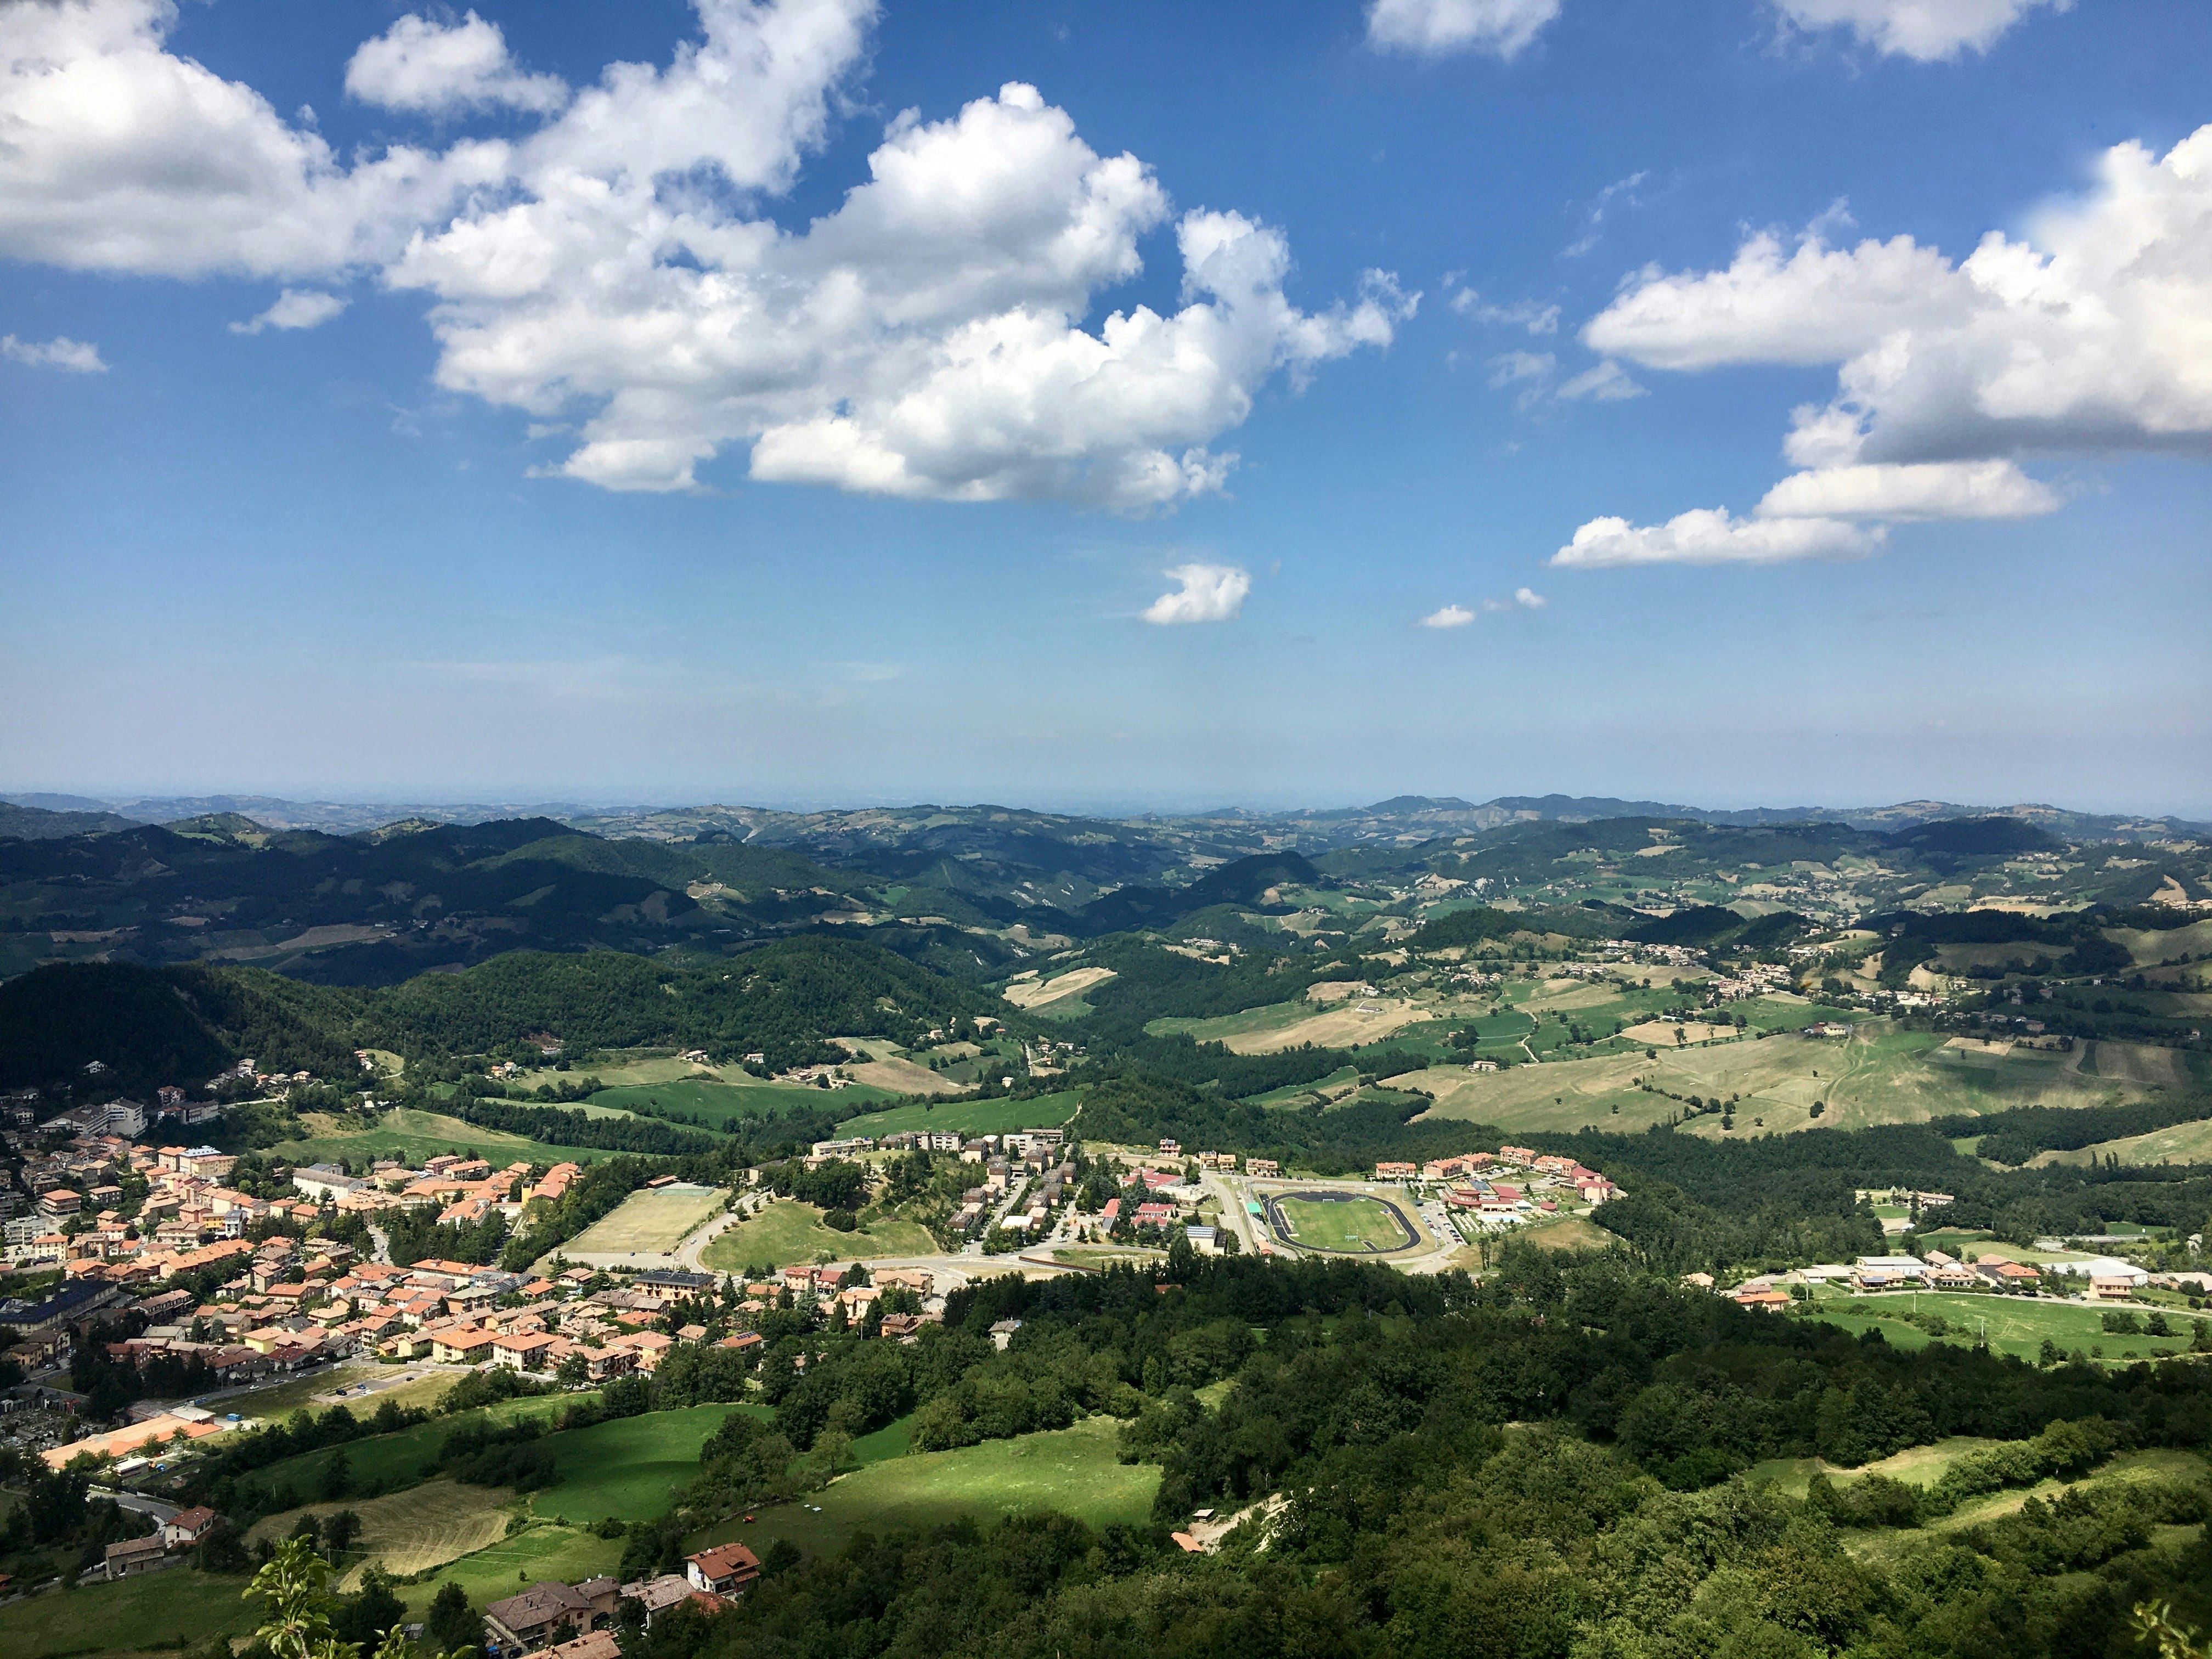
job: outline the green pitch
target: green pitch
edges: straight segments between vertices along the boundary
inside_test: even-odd
[[[1328,1196],[1284,1194],[1273,1202],[1289,1229],[1291,1241],[1304,1248],[1340,1253],[1370,1254],[1402,1249],[1419,1242],[1407,1224],[1388,1206],[1377,1199],[1355,1194]]]

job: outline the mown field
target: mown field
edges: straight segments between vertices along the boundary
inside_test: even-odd
[[[13,1659],[54,1659],[57,1655],[99,1655],[198,1644],[216,1635],[245,1635],[258,1621],[254,1607],[240,1599],[247,1581],[244,1577],[213,1576],[183,1567],[109,1583],[89,1584],[19,1600],[0,1609],[0,1650]]]
[[[618,1419],[554,1436],[545,1443],[553,1451],[562,1478],[556,1484],[530,1495],[532,1511],[584,1524],[611,1516],[625,1522],[648,1519],[669,1509],[674,1493],[696,1475],[699,1449],[733,1411],[749,1409],[723,1403]]]
[[[539,1521],[523,1531],[444,1566],[417,1583],[395,1589],[413,1618],[420,1619],[443,1583],[459,1583],[476,1607],[513,1594],[533,1583],[551,1578],[571,1582],[615,1571],[622,1558],[623,1540],[601,1539],[581,1528]]]
[[[591,1105],[700,1121],[709,1127],[727,1130],[747,1121],[761,1121],[795,1110],[821,1110],[834,1103],[846,1107],[890,1098],[889,1092],[857,1083],[836,1091],[755,1079],[737,1068],[731,1068],[735,1081],[702,1075],[668,1081],[608,1086],[590,1097]]]
[[[393,1107],[371,1128],[341,1127],[337,1120],[311,1114],[305,1121],[318,1133],[271,1148],[268,1155],[301,1163],[365,1157],[395,1158],[416,1168],[426,1158],[441,1153],[472,1152],[497,1164],[516,1161],[588,1163],[617,1156],[616,1152],[536,1142],[502,1132],[479,1127],[440,1113]]]
[[[1890,1021],[1863,1021],[1849,1040],[1808,1040],[1791,1033],[1680,1049],[1638,1050],[1615,1057],[1556,1061],[1482,1074],[1438,1067],[1405,1079],[1438,1097],[1430,1115],[1491,1123],[1510,1130],[1575,1130],[1586,1125],[1632,1133],[1684,1109],[1677,1101],[1634,1087],[1633,1079],[1646,1078],[1659,1090],[1708,1099],[1741,1096],[1735,1108],[1737,1134],[1928,1121],[1936,1115],[2038,1104],[2063,1107],[2123,1103],[2148,1097],[2154,1085],[2130,1076],[2115,1076],[2130,1044],[2081,1044],[2071,1054],[2016,1048],[2001,1058],[1948,1048],[1942,1034],[1900,1029]],[[1720,1116],[1689,1118],[1686,1132],[1720,1138]]]
[[[1306,1249],[1353,1254],[1372,1254],[1405,1249],[1418,1242],[1383,1201],[1364,1195],[1330,1198],[1315,1194],[1297,1194],[1279,1195],[1275,1201],[1289,1227],[1294,1242]]]
[[[836,1551],[856,1531],[938,1524],[969,1515],[984,1521],[1050,1507],[1098,1527],[1113,1523],[1139,1524],[1146,1521],[1161,1474],[1157,1465],[1121,1465],[1117,1457],[1118,1422],[1095,1417],[1068,1429],[989,1442],[957,1450],[889,1458],[848,1474],[805,1501],[757,1511],[756,1522],[728,1522],[694,1536],[687,1548],[738,1539],[761,1554],[778,1539],[787,1539],[810,1555]]]
[[[567,1255],[671,1252],[684,1237],[721,1209],[726,1195],[721,1189],[681,1185],[667,1188],[641,1191],[630,1194],[623,1204],[562,1247]]]
[[[490,1546],[505,1535],[514,1494],[505,1488],[475,1487],[439,1479],[376,1498],[325,1501],[264,1517],[247,1534],[249,1540],[280,1539],[289,1533],[303,1513],[319,1517],[343,1510],[353,1510],[361,1519],[357,1559],[349,1558],[343,1577],[348,1588],[371,1563],[394,1575],[407,1575],[442,1565]]]
[[[852,1233],[841,1232],[821,1224],[821,1209],[785,1199],[773,1203],[760,1215],[726,1229],[708,1243],[701,1258],[709,1268],[735,1272],[761,1262],[777,1266],[809,1261],[822,1252],[841,1261],[936,1254],[939,1249],[927,1230],[918,1224],[885,1218]]]
[[[839,1126],[840,1135],[880,1137],[895,1133],[939,1131],[975,1136],[1063,1125],[1073,1116],[1081,1102],[1081,1091],[1071,1090],[1022,1099],[992,1099],[937,1104],[915,1103],[858,1116]]]
[[[2033,1361],[2046,1337],[2069,1354],[2078,1351],[2111,1364],[2189,1350],[2192,1328],[2189,1316],[2169,1311],[2166,1316],[2177,1334],[2163,1337],[2105,1332],[2100,1309],[2085,1305],[1994,1295],[1923,1292],[1863,1297],[1838,1293],[1820,1297],[1808,1315],[1856,1334],[1877,1328],[1887,1342],[1901,1348],[1919,1348],[1937,1339],[1960,1346],[1975,1345],[1984,1328],[1990,1348]],[[1905,1315],[1915,1313],[1943,1316],[1950,1328],[1941,1339],[1905,1321]]]

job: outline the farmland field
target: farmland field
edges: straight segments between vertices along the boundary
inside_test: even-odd
[[[390,1434],[365,1437],[337,1448],[323,1448],[283,1459],[252,1476],[256,1484],[270,1493],[291,1492],[298,1502],[319,1498],[328,1467],[338,1451],[344,1451],[356,1495],[374,1489],[396,1490],[416,1485],[447,1436],[463,1423],[479,1420],[504,1425],[531,1415],[550,1422],[565,1405],[595,1396],[586,1393],[507,1401],[451,1418],[438,1418]]]
[[[1115,1522],[1139,1525],[1147,1519],[1161,1474],[1158,1466],[1121,1464],[1118,1455],[1118,1422],[1098,1416],[1065,1430],[991,1441],[960,1449],[890,1458],[845,1475],[808,1500],[758,1511],[757,1522],[726,1522],[688,1540],[687,1549],[737,1538],[761,1554],[775,1540],[787,1538],[811,1555],[835,1551],[855,1531],[938,1524],[969,1515],[983,1521],[1048,1508],[1073,1515],[1097,1528]]]
[[[822,1225],[820,1209],[793,1200],[776,1200],[758,1216],[726,1229],[708,1245],[701,1259],[710,1268],[734,1270],[761,1262],[778,1264],[808,1261],[821,1252],[841,1261],[934,1254],[939,1249],[926,1228],[911,1222],[886,1218],[851,1234]]]
[[[1660,1090],[1710,1099],[1735,1094],[1738,1133],[1923,1121],[1946,1113],[1988,1111],[2039,1103],[2063,1107],[2124,1103],[2148,1097],[2151,1086],[2130,1078],[2095,1075],[2081,1066],[2082,1054],[2016,1048],[2002,1058],[1949,1049],[1937,1034],[1899,1029],[1884,1021],[1863,1021],[1848,1041],[1808,1041],[1792,1034],[1682,1049],[1657,1045],[1656,1060],[1639,1050],[1612,1056],[1546,1062],[1483,1075],[1433,1068],[1413,1079],[1438,1097],[1428,1115],[1492,1123],[1509,1130],[1574,1130],[1589,1124],[1632,1133],[1683,1110],[1679,1102],[1632,1086],[1640,1076]],[[1723,1134],[1717,1114],[1687,1119],[1683,1131],[1717,1138]]]
[[[360,1566],[372,1563],[395,1575],[410,1574],[441,1565],[486,1547],[504,1536],[514,1494],[506,1489],[475,1487],[441,1479],[380,1498],[323,1502],[265,1517],[247,1534],[249,1540],[283,1538],[304,1513],[320,1516],[344,1509],[359,1515],[362,1525],[357,1544],[362,1561],[349,1565],[349,1578],[357,1577]]]
[[[2090,1306],[2016,1297],[1923,1292],[1874,1297],[1826,1296],[1813,1304],[1816,1311],[1808,1315],[1856,1334],[1875,1328],[1895,1347],[1918,1347],[1935,1339],[1902,1318],[1912,1311],[1943,1316],[1952,1328],[1942,1340],[1956,1344],[1972,1344],[1984,1327],[1991,1350],[2033,1360],[2046,1337],[2069,1353],[2079,1350],[2112,1363],[2189,1349],[2191,1327],[2188,1315],[2170,1312],[2167,1316],[2178,1334],[2166,1337],[2107,1333],[2102,1328],[2100,1310]]]
[[[506,1133],[477,1127],[440,1113],[393,1107],[370,1129],[340,1128],[335,1120],[312,1115],[308,1127],[325,1131],[270,1149],[270,1155],[304,1164],[333,1158],[391,1157],[414,1165],[437,1153],[471,1151],[496,1163],[513,1160],[593,1162],[617,1155],[610,1151],[568,1147],[534,1141]]]
[[[726,1129],[745,1120],[763,1121],[795,1109],[819,1110],[834,1099],[848,1105],[887,1099],[889,1091],[857,1084],[836,1093],[793,1084],[776,1084],[758,1080],[732,1068],[733,1074],[746,1080],[735,1083],[702,1075],[657,1083],[609,1086],[591,1097],[591,1104],[699,1121],[708,1127]]]
[[[632,1193],[616,1210],[599,1220],[562,1248],[568,1253],[662,1253],[672,1250],[683,1237],[720,1209],[726,1197],[721,1189],[681,1184],[665,1188]]]
[[[1267,1199],[1271,1222],[1280,1221],[1276,1230],[1303,1248],[1333,1252],[1360,1254],[1386,1253],[1407,1248],[1419,1242],[1418,1237],[1392,1206],[1380,1200],[1362,1194],[1278,1194]]]
[[[2032,1161],[2037,1166],[2052,1164],[2087,1164],[2116,1159],[2123,1164],[2146,1164],[2168,1162],[2212,1164],[2212,1117],[2137,1135],[2100,1143],[2075,1151],[2055,1151],[2040,1154]]]
[[[13,1659],[50,1659],[50,1656],[96,1654],[200,1644],[216,1634],[244,1635],[256,1624],[256,1609],[241,1599],[246,1577],[209,1575],[185,1568],[24,1598],[0,1608],[0,1648]]]
[[[840,1134],[879,1138],[893,1133],[930,1131],[955,1132],[971,1136],[1062,1125],[1073,1117],[1082,1099],[1079,1091],[1066,1091],[1025,1099],[989,1099],[933,1105],[914,1103],[859,1116],[839,1125]]]
[[[476,1606],[517,1592],[529,1583],[551,1578],[572,1583],[600,1573],[611,1573],[619,1564],[623,1548],[623,1540],[603,1540],[579,1528],[541,1522],[443,1567],[417,1583],[394,1587],[413,1618],[420,1619],[443,1583],[458,1582]]]

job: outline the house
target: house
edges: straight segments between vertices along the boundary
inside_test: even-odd
[[[1791,1299],[1788,1293],[1770,1286],[1756,1289],[1746,1286],[1735,1292],[1732,1298],[1739,1306],[1762,1311],[1775,1312],[1783,1310],[1790,1305]]]
[[[2089,1276],[2089,1295],[2094,1300],[2131,1300],[2136,1288],[2136,1279],[2131,1275],[2097,1273]]]
[[[696,1589],[726,1599],[744,1594],[760,1577],[760,1564],[757,1556],[743,1544],[732,1542],[686,1557],[686,1578]]]
[[[538,1372],[550,1370],[557,1361],[549,1352],[560,1345],[561,1339],[543,1331],[503,1334],[491,1340],[490,1355],[493,1365],[526,1372]]]
[[[1374,1177],[1377,1182],[1407,1181],[1413,1179],[1417,1172],[1417,1166],[1411,1162],[1387,1161],[1375,1164]]]
[[[483,1613],[487,1648],[503,1653],[529,1653],[608,1625],[612,1620],[619,1591],[614,1579],[600,1577],[573,1585],[557,1581],[543,1581],[515,1595],[486,1604]]]
[[[620,1659],[621,1650],[617,1638],[613,1630],[598,1630],[529,1655],[526,1659]]]
[[[477,1364],[491,1358],[495,1339],[490,1333],[473,1326],[433,1333],[432,1337],[432,1358],[434,1362],[443,1364]]]
[[[657,1614],[688,1601],[697,1592],[686,1575],[672,1573],[621,1584],[620,1594],[623,1599],[636,1600],[643,1608],[647,1629]]]
[[[165,1547],[170,1548],[188,1547],[197,1544],[222,1524],[222,1517],[207,1506],[200,1505],[179,1510],[161,1525],[161,1534]]]
[[[131,1577],[155,1569],[163,1564],[166,1552],[161,1532],[158,1531],[142,1537],[126,1540],[107,1546],[104,1554],[106,1576],[112,1579]]]
[[[653,1270],[636,1274],[632,1281],[633,1287],[659,1303],[674,1302],[712,1291],[718,1282],[713,1274],[672,1270]]]

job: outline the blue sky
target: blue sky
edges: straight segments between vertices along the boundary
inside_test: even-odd
[[[2202,4],[1996,0],[1395,0],[1282,5],[536,4],[414,13],[386,4],[39,0],[0,16],[0,783],[16,789],[745,801],[982,799],[1078,805],[1331,804],[1395,793],[1609,793],[1726,805],[2018,799],[2210,814],[2212,142]]]

